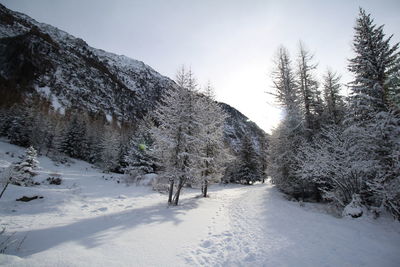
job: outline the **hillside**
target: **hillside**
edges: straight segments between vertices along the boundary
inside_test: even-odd
[[[170,78],[163,76],[142,62],[91,47],[86,42],[52,26],[38,22],[23,14],[11,11],[0,4],[0,94],[7,95],[11,92],[25,96],[39,95],[46,98],[51,102],[53,107],[61,112],[70,107],[85,109],[92,112],[102,111],[110,117],[113,116],[120,121],[136,122],[153,109],[162,96],[163,92],[168,88],[176,86]],[[226,137],[234,152],[239,149],[243,135],[247,135],[251,137],[258,152],[266,135],[258,126],[248,120],[249,119],[231,106],[223,104],[230,117],[226,122]]]

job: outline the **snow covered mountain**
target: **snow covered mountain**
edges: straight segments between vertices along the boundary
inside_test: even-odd
[[[67,107],[76,107],[86,109],[92,112],[101,111],[120,120],[137,121],[153,108],[162,95],[164,90],[176,85],[173,81],[167,77],[163,76],[142,62],[91,47],[86,42],[50,25],[39,23],[26,15],[12,11],[0,4],[0,93],[12,90],[17,94],[21,94],[25,96],[40,95],[49,99],[54,107],[62,112]],[[226,127],[226,136],[234,151],[238,151],[243,135],[251,136],[257,150],[261,147],[261,143],[265,136],[264,132],[236,109],[224,104],[224,108],[230,115]]]

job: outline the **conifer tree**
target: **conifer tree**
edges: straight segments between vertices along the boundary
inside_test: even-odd
[[[323,85],[323,92],[325,108],[324,107],[325,112],[325,116],[328,123],[333,124],[339,125],[343,120],[345,112],[345,104],[343,98],[340,93],[341,87],[340,80],[340,76],[330,70],[328,70],[323,78],[324,78]]]
[[[319,91],[318,90],[318,83],[314,76],[313,72],[317,66],[316,64],[312,63],[313,57],[306,49],[301,41],[299,44],[299,51],[297,61],[297,82],[299,89],[301,97],[302,103],[302,109],[304,113],[304,118],[306,134],[309,140],[315,131],[318,127],[318,115],[321,115],[321,109],[322,105]]]
[[[85,159],[86,157],[87,150],[86,129],[86,125],[84,120],[80,118],[77,113],[74,113],[68,124],[66,127],[60,146],[60,150],[68,156],[80,159]]]
[[[161,158],[166,175],[170,177],[170,190],[168,203],[178,205],[180,193],[184,185],[188,182],[194,183],[198,179],[199,171],[197,164],[201,162],[200,153],[201,145],[199,141],[200,127],[200,119],[196,110],[197,106],[196,103],[197,99],[194,93],[197,89],[195,80],[191,71],[186,71],[183,67],[178,73],[176,78],[177,88],[171,88],[165,94],[155,113],[160,125],[152,130],[155,142],[154,153]],[[175,182],[178,182],[176,192],[172,200],[172,192]]]
[[[35,169],[37,169],[39,163],[37,159],[37,153],[35,149],[31,146],[26,150],[25,155],[22,161],[13,165],[13,174],[11,178],[11,183],[21,186],[30,186],[34,185],[34,182],[32,178],[36,175]]]
[[[239,156],[239,167],[237,172],[235,175],[237,179],[243,183],[248,184],[252,184],[257,181],[261,181],[262,177],[262,172],[258,156],[254,148],[253,142],[249,136],[245,136],[243,140],[242,145]]]
[[[229,155],[224,146],[224,123],[227,116],[222,109],[214,99],[215,95],[212,87],[209,82],[204,90],[204,95],[200,95],[197,104],[200,117],[201,129],[200,136],[202,147],[200,151],[202,160],[201,164],[202,192],[203,197],[207,196],[208,183],[219,182],[223,172],[229,159]]]
[[[351,92],[350,99],[350,113],[346,120],[346,134],[351,140],[352,147],[350,148],[353,153],[357,153],[358,157],[353,164],[371,163],[363,169],[362,177],[365,190],[361,197],[364,202],[370,205],[385,205],[395,216],[400,217],[400,192],[388,194],[390,191],[389,187],[396,187],[400,182],[400,174],[394,171],[398,165],[399,134],[400,121],[398,112],[392,102],[396,87],[390,81],[400,67],[399,60],[398,44],[390,45],[391,36],[386,39],[382,26],[377,27],[369,14],[361,8],[355,27],[355,34],[352,46],[356,56],[349,61],[349,70],[354,74],[354,79],[350,85]]]
[[[296,191],[301,190],[301,184],[296,174],[299,164],[297,156],[304,142],[304,130],[299,101],[299,93],[291,63],[288,52],[283,46],[278,51],[275,69],[273,73],[273,80],[275,91],[275,95],[284,112],[284,117],[281,123],[273,132],[271,137],[269,162],[268,171],[271,176],[271,181],[275,184],[282,190],[288,193],[292,194]]]
[[[124,172],[128,174],[135,179],[140,179],[142,175],[156,172],[157,164],[157,160],[151,151],[154,143],[150,132],[153,125],[150,116],[146,116],[139,124],[137,129],[131,138],[128,145],[127,152],[124,159],[127,165],[124,169]]]

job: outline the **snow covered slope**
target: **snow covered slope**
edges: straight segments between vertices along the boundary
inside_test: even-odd
[[[9,95],[11,91],[16,94],[22,94],[29,97],[39,95],[49,99],[55,109],[63,111],[68,107],[79,108],[93,112],[104,112],[110,118],[112,114],[121,121],[135,122],[143,117],[148,111],[153,110],[165,90],[176,85],[172,80],[160,74],[142,62],[124,56],[111,53],[91,47],[86,42],[50,25],[40,23],[25,15],[8,9],[0,4],[0,95]],[[252,137],[257,150],[266,134],[254,123],[248,122],[248,118],[235,109],[224,103],[225,109],[230,116],[225,128],[228,142],[236,152],[239,148],[243,135],[248,135]]]
[[[307,204],[303,208],[296,202],[289,202],[270,184],[250,186],[229,185],[225,186],[214,185],[210,189],[210,199],[198,198],[198,190],[184,189],[180,206],[167,208],[166,196],[152,191],[146,187],[128,186],[117,182],[120,176],[104,174],[85,162],[76,161],[69,166],[57,166],[45,157],[40,157],[40,175],[36,178],[39,182],[50,176],[62,177],[62,185],[42,185],[30,188],[10,186],[0,201],[0,225],[7,227],[6,233],[0,236],[2,240],[8,235],[15,233],[12,238],[16,242],[6,250],[6,254],[0,254],[0,265],[11,266],[182,266],[397,266],[400,261],[400,224],[385,218],[375,220],[365,217],[358,219],[339,219],[323,212],[315,205]],[[19,155],[23,153],[23,149],[0,141],[0,167],[5,167]],[[40,195],[45,198],[23,203],[14,200],[24,195]]]

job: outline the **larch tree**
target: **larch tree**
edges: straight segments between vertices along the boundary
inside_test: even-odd
[[[204,94],[199,96],[197,103],[201,126],[200,132],[201,150],[201,171],[202,193],[203,197],[207,197],[208,184],[210,183],[219,181],[226,166],[226,162],[229,160],[229,156],[224,146],[224,123],[227,116],[214,98],[214,91],[209,82],[204,90]]]
[[[198,99],[195,94],[197,87],[195,80],[191,71],[186,71],[183,66],[176,76],[177,88],[170,88],[165,94],[155,113],[160,126],[153,128],[153,137],[155,141],[154,149],[154,153],[160,157],[166,174],[169,178],[170,184],[168,204],[178,205],[180,194],[182,189],[187,182],[196,183],[199,176],[199,167],[197,166],[201,160],[201,143],[199,138],[201,130],[201,119],[198,115],[196,102]],[[172,199],[174,186],[177,182],[176,191]]]
[[[298,169],[299,163],[297,159],[297,155],[304,141],[304,128],[300,109],[299,96],[299,90],[296,81],[289,54],[286,48],[281,47],[278,51],[275,63],[275,69],[272,74],[273,82],[275,90],[273,94],[282,108],[284,113],[284,117],[281,123],[273,132],[271,138],[268,171],[271,177],[271,181],[279,187],[283,191],[292,194],[300,190],[301,184],[296,175],[296,170]]]
[[[297,82],[301,98],[301,106],[304,114],[305,128],[306,137],[310,140],[312,135],[316,132],[314,131],[319,128],[318,123],[319,123],[318,118],[321,114],[321,109],[322,105],[319,91],[318,90],[318,82],[314,76],[314,72],[318,64],[312,63],[313,59],[313,55],[307,50],[301,41],[299,44],[299,50],[297,60],[297,70],[296,74]]]

